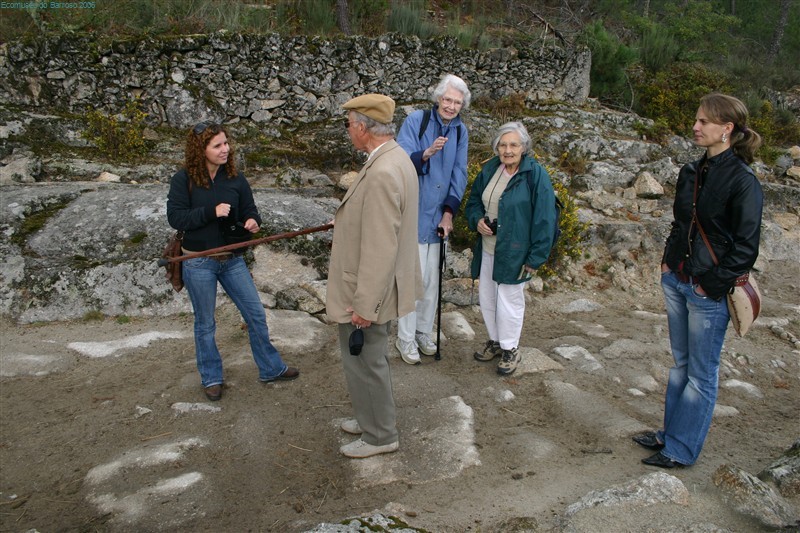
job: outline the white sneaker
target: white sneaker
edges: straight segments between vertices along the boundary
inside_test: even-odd
[[[347,433],[356,435],[360,435],[363,432],[358,423],[356,419],[347,419],[341,423],[341,429]]]
[[[340,447],[340,452],[344,455],[351,458],[365,458],[381,454],[395,452],[399,447],[399,440],[386,445],[380,446],[371,445],[360,439]]]
[[[437,348],[436,344],[432,341],[429,335],[425,333],[419,333],[419,332],[415,334],[415,340],[417,344],[419,352],[423,353],[424,355],[431,356],[435,355]]]
[[[404,362],[411,365],[417,365],[421,363],[416,343],[415,341],[404,341],[398,338],[396,342],[396,346]]]

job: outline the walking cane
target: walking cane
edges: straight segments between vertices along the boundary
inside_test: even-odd
[[[226,252],[287,238],[290,238],[298,236],[331,229],[334,224],[325,224],[325,225],[303,229],[296,231],[272,235],[239,243],[232,244],[206,250],[199,252],[194,252],[183,255],[166,258],[162,258],[158,260],[158,267],[165,266],[170,263],[184,261],[190,259]]]
[[[437,361],[441,360],[440,346],[441,334],[441,319],[442,297],[442,280],[445,262],[447,239],[444,235],[444,229],[438,226],[437,231],[441,240],[439,256],[439,265],[438,280],[439,284],[438,289],[438,308],[437,331],[436,351],[434,359]]]

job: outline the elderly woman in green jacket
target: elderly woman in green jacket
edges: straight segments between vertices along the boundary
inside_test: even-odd
[[[475,246],[472,267],[472,279],[479,278],[479,302],[489,338],[483,350],[474,354],[475,360],[488,362],[498,357],[497,374],[510,376],[522,361],[518,349],[525,309],[524,287],[534,271],[547,260],[552,246],[556,220],[554,193],[549,175],[539,163],[528,153],[531,148],[531,139],[525,127],[520,122],[510,122],[500,127],[491,145],[496,155],[484,165],[474,182],[465,212],[469,227],[481,234]]]

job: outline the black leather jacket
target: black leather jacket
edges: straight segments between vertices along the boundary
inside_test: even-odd
[[[752,169],[729,149],[711,158],[704,157],[683,167],[678,178],[673,209],[674,220],[668,237],[662,261],[673,271],[699,277],[700,285],[709,297],[716,299],[723,297],[733,286],[735,279],[751,269],[758,257],[763,199],[762,189]],[[697,215],[720,264],[715,266],[707,247],[696,228],[691,225],[694,186],[698,168],[702,169],[699,183],[697,203]]]

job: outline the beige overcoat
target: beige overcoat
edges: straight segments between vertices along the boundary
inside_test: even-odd
[[[327,315],[335,323],[351,323],[351,313],[346,310],[349,306],[363,318],[381,324],[415,310],[415,302],[421,294],[421,276],[417,238],[419,184],[416,170],[408,155],[393,139],[380,147],[366,163],[348,190],[336,212],[327,291]]]

